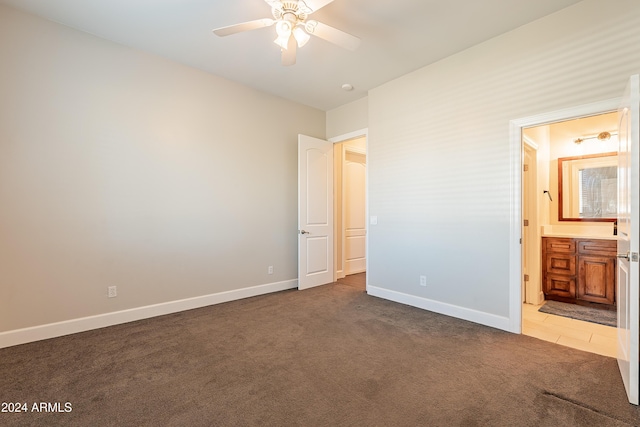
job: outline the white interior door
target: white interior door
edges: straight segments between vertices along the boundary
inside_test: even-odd
[[[640,79],[637,74],[631,77],[619,111],[619,148],[618,181],[618,251],[616,296],[617,300],[617,312],[618,344],[617,355],[618,363],[629,401],[637,406],[639,397],[639,309],[640,304],[638,255],[640,234],[639,207],[639,160],[640,98]]]
[[[333,282],[333,144],[327,141],[299,134],[298,139],[298,273],[298,289],[304,289]]]
[[[344,269],[345,275],[360,273],[366,271],[366,202],[365,198],[366,192],[366,154],[345,147],[344,154],[343,180],[344,184],[343,194],[344,244]]]

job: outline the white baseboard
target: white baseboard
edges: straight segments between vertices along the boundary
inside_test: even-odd
[[[449,304],[428,299],[399,292],[367,285],[367,293],[370,295],[419,308],[445,315],[465,320],[510,332],[511,332],[510,318],[490,314],[470,309]]]
[[[272,283],[185,299],[120,311],[59,322],[0,333],[0,348],[8,347],[17,345],[76,333],[154,317],[207,306],[290,289],[295,289],[298,285],[298,279]]]

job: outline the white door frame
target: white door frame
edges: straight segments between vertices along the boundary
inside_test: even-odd
[[[535,243],[539,241],[540,233],[540,229],[538,223],[538,197],[537,199],[538,189],[537,181],[538,173],[537,169],[538,149],[538,145],[533,141],[523,135],[523,143],[522,147],[523,151],[523,165],[526,151],[529,150],[531,154],[531,162],[529,165],[529,188],[525,188],[523,181],[523,207],[526,198],[529,205],[528,232],[528,240],[523,238],[523,249],[527,249],[523,254],[523,262],[527,261],[529,278],[528,284],[525,284],[525,295],[522,296],[522,300],[531,304],[540,304],[539,295],[541,294],[540,265],[536,260],[535,254],[539,254],[539,244]],[[522,229],[523,234],[525,230],[524,223]],[[521,278],[524,284],[524,277]]]
[[[511,201],[509,258],[509,331],[514,333],[521,334],[522,326],[522,297],[521,293],[522,259],[521,235],[522,215],[521,209],[522,197],[522,134],[523,128],[536,126],[610,112],[617,111],[621,101],[620,97],[606,100],[518,119],[510,120],[510,185]]]
[[[369,144],[368,137],[368,128],[366,128],[329,138],[327,140],[335,144],[358,138],[364,137],[366,142],[366,149],[365,155],[368,159]],[[369,207],[369,195],[368,191],[369,187],[369,169],[367,166],[365,174],[365,208],[367,221],[366,222],[366,235],[367,235],[365,252],[367,254],[365,263],[367,272],[369,269],[369,237],[368,239],[369,231],[369,224],[368,217]],[[334,267],[334,282],[336,279],[336,272]],[[368,279],[366,281],[368,284]]]

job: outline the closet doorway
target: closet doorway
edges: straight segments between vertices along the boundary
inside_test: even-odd
[[[367,175],[366,142],[367,137],[363,136],[334,144],[334,193],[335,253],[336,279],[344,278],[346,276],[366,272],[366,266],[366,179]]]

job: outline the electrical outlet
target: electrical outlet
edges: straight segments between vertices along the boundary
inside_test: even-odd
[[[108,289],[108,297],[111,298],[117,297],[117,287],[115,286],[109,286]]]
[[[427,286],[427,283],[426,276],[422,275],[420,277],[420,286]]]
[[[273,274],[274,270],[273,271],[273,266],[268,266],[268,273],[269,275]]]

